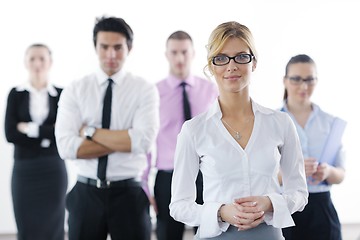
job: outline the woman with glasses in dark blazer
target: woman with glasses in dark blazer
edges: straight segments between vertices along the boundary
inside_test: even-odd
[[[67,188],[67,174],[64,161],[59,156],[56,145],[54,131],[58,102],[62,89],[49,84],[49,73],[52,63],[51,50],[44,44],[33,44],[25,52],[25,65],[29,75],[27,81],[22,85],[12,88],[8,96],[5,121],[5,132],[7,141],[14,144],[14,162],[11,185],[14,213],[18,231],[18,239],[35,240],[64,240],[65,195]]]

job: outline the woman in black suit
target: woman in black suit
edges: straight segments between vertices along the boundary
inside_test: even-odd
[[[29,73],[29,77],[26,83],[11,90],[8,96],[5,123],[5,132],[7,141],[14,144],[14,164],[11,185],[14,211],[18,232],[18,240],[64,240],[65,197],[67,188],[67,174],[64,161],[59,156],[56,145],[54,133],[54,129],[57,112],[57,105],[62,89],[55,87],[49,83],[49,71],[52,65],[51,50],[44,44],[33,44],[27,50],[25,56],[25,65]]]

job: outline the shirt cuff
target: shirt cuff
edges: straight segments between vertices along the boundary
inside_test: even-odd
[[[49,139],[44,139],[40,142],[42,143],[40,144],[42,148],[48,148],[50,146],[51,142]]]
[[[218,219],[218,210],[222,204],[223,203],[212,202],[214,203],[206,203],[204,206],[202,213],[201,220],[198,233],[199,231],[200,238],[209,238],[219,236],[221,233],[226,231],[230,225],[229,223],[223,222],[219,222]]]
[[[267,195],[270,199],[272,203],[273,207],[273,212],[271,213],[267,213],[266,212],[264,221],[269,225],[271,225],[275,227],[276,228],[283,228],[292,226],[296,226],[292,218],[286,202],[284,198],[279,194],[270,194],[268,195]]]
[[[38,138],[39,136],[39,125],[33,122],[28,122],[26,131],[26,135],[30,138]]]

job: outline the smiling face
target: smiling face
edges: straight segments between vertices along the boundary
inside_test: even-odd
[[[129,53],[129,49],[127,43],[127,38],[122,34],[114,32],[101,31],[97,33],[97,37],[96,50],[101,67],[104,72],[109,76],[110,76],[121,70],[124,64]]]
[[[233,93],[237,93],[245,91],[248,92],[248,87],[250,83],[252,72],[255,70],[256,66],[255,60],[245,64],[240,64],[235,62],[232,58],[229,63],[225,65],[221,66],[211,65],[211,71],[215,78],[219,88],[220,94]],[[233,57],[240,54],[250,54],[249,48],[242,40],[238,38],[232,37],[227,40],[224,44],[221,50],[216,56],[223,55],[230,57]]]
[[[317,79],[316,68],[314,64],[310,63],[296,63],[288,65],[288,69],[287,76],[284,77],[284,85],[288,95],[288,101],[301,104],[311,103],[310,100],[316,85],[316,81],[309,81],[309,79]],[[295,79],[297,78],[301,78],[300,82],[295,82],[291,79]],[[304,79],[307,80],[308,81],[304,81]]]

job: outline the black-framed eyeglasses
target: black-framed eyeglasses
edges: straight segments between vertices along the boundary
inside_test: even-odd
[[[233,59],[235,63],[242,64],[246,64],[251,62],[254,56],[250,54],[244,53],[242,53],[235,56],[231,57],[230,57],[226,55],[220,55],[213,57],[212,62],[213,64],[217,66],[221,66],[225,65],[229,63],[231,59]]]
[[[292,84],[297,85],[301,85],[303,82],[307,84],[308,85],[314,85],[316,83],[317,79],[316,77],[311,77],[303,78],[299,76],[287,76],[288,80],[289,79]]]

